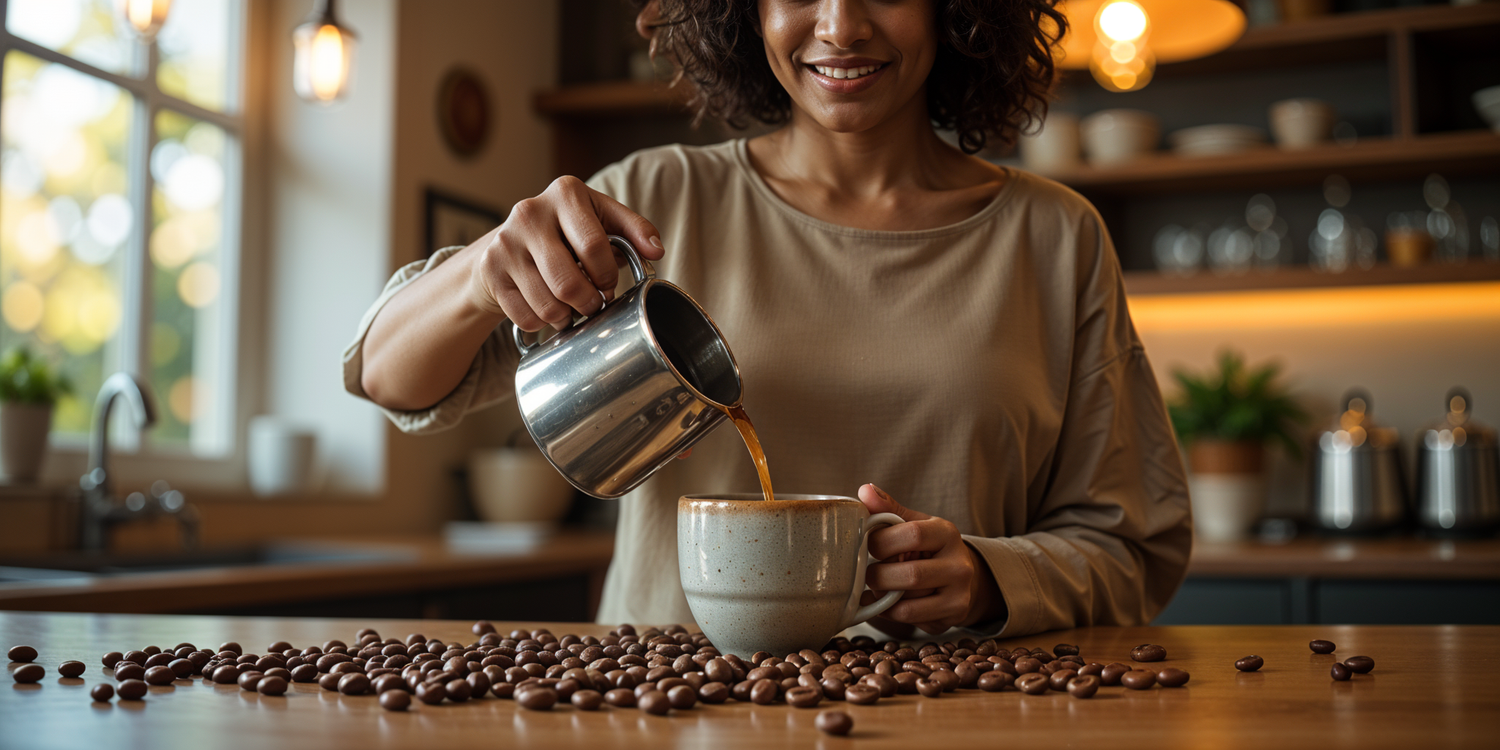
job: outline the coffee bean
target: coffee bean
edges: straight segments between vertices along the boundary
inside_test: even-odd
[[[165,666],[175,659],[174,654],[168,653],[159,653],[149,657],[143,665],[148,669],[158,666]]]
[[[652,690],[638,697],[638,706],[641,711],[654,715],[661,716],[667,715],[672,707],[671,701],[665,694],[658,690]]]
[[[691,685],[681,684],[672,687],[665,692],[673,709],[686,710],[691,708],[697,703],[697,692]],[[799,690],[804,689],[811,690],[810,688],[798,688]]]
[[[1154,662],[1163,660],[1167,657],[1166,649],[1160,645],[1150,644],[1143,644],[1132,650],[1131,657],[1134,661],[1141,662]]]
[[[1038,673],[1027,673],[1016,678],[1014,685],[1020,691],[1029,695],[1040,695],[1045,693],[1049,688],[1049,676]]]
[[[1078,646],[1069,644],[1059,644],[1053,648],[1053,653],[1060,657],[1068,655],[1078,655],[1080,652]]]
[[[339,692],[344,695],[357,696],[369,692],[371,685],[369,678],[363,673],[354,672],[345,674],[339,678],[337,686]]]
[[[883,695],[881,689],[870,683],[859,683],[846,687],[843,696],[845,701],[857,705],[870,705],[876,703]]]
[[[820,713],[814,721],[815,728],[827,734],[838,736],[848,735],[853,728],[854,724],[853,719],[845,712],[834,710],[828,710]]]
[[[404,692],[410,687],[406,681],[398,674],[386,674],[378,677],[372,681],[372,691],[378,694],[393,690],[400,690]]]
[[[445,686],[441,683],[424,683],[419,684],[415,690],[415,695],[418,700],[429,705],[436,705],[442,703],[446,697],[446,691]]]
[[[1146,690],[1156,685],[1157,677],[1156,673],[1148,670],[1132,670],[1121,676],[1120,683],[1125,687],[1132,690]]]
[[[896,695],[899,689],[899,684],[896,678],[891,676],[876,674],[872,674],[859,678],[859,683],[869,685],[878,689],[881,698],[888,698]]]
[[[1333,680],[1338,681],[1347,681],[1351,679],[1352,673],[1350,669],[1343,663],[1335,663],[1330,668],[1330,675]]]
[[[896,682],[898,687],[897,694],[916,694],[917,690],[916,683],[920,678],[915,674],[908,672],[902,672],[892,676]]]
[[[28,645],[18,645],[10,648],[7,653],[8,659],[12,662],[31,663],[38,657],[38,650]]]
[[[445,690],[447,699],[456,703],[460,703],[469,700],[473,695],[473,687],[465,679],[454,679],[445,683]],[[556,702],[555,689],[554,692],[554,703]]]
[[[1120,663],[1116,662],[1103,667],[1099,674],[1101,680],[1101,684],[1105,686],[1114,686],[1119,685],[1122,675],[1130,671],[1129,667]]]
[[[238,666],[231,664],[221,666],[214,670],[212,676],[212,680],[217,684],[234,684],[238,679],[240,675],[240,670]],[[117,672],[116,676],[120,678],[120,671],[117,667]]]
[[[558,693],[553,687],[535,686],[516,690],[514,698],[517,704],[528,710],[539,711],[551,710],[559,701]],[[458,683],[449,683],[450,686]]]
[[[1028,656],[1016,660],[1014,663],[1014,668],[1017,674],[1023,674],[1036,673],[1040,672],[1042,666],[1042,662],[1034,658]]]
[[[575,691],[570,698],[571,704],[576,708],[583,711],[595,711],[599,709],[603,703],[603,696],[597,691],[589,689]]]
[[[290,671],[293,681],[300,683],[314,682],[318,677],[318,671],[315,665],[309,664],[304,664],[295,668]]]
[[[166,667],[172,670],[178,679],[186,679],[196,672],[197,668],[190,660],[183,658],[175,658]]]
[[[1343,661],[1344,665],[1352,672],[1358,674],[1365,674],[1371,672],[1375,666],[1372,657],[1362,656],[1353,656]]]
[[[939,697],[943,691],[943,686],[941,682],[933,679],[919,679],[916,684],[917,692],[925,697],[932,698]]]
[[[622,688],[617,688],[607,691],[604,695],[604,700],[608,705],[619,708],[628,708],[635,707],[637,703],[636,697],[633,690]]]
[[[977,681],[977,688],[985,692],[998,692],[1013,684],[1015,678],[1011,675],[1007,673],[998,671],[991,671],[980,675]]]
[[[177,678],[175,673],[169,667],[163,666],[154,666],[145,670],[143,680],[150,685],[169,685]]]
[[[838,676],[830,676],[819,680],[816,686],[823,694],[826,699],[836,701],[845,699],[845,695],[849,686]]]
[[[134,650],[125,653],[122,658],[123,660],[143,666],[150,655],[138,650]]]
[[[1092,662],[1081,667],[1078,671],[1079,676],[1086,676],[1090,675],[1097,676],[1101,674],[1105,665],[1097,662]]]
[[[1055,691],[1064,691],[1071,680],[1075,678],[1077,674],[1074,670],[1068,669],[1061,669],[1049,675],[1049,687]]]
[[[225,642],[219,646],[218,651],[222,652],[226,651],[230,651],[237,655],[241,655],[244,653],[242,647],[236,642]]]
[[[1336,649],[1335,644],[1329,640],[1313,640],[1308,644],[1312,652],[1320,654],[1328,654],[1333,653]]]
[[[403,691],[397,690],[391,690],[380,693],[378,700],[379,704],[383,709],[389,711],[405,711],[411,705],[411,695]]]
[[[821,690],[809,687],[799,686],[786,691],[785,698],[787,703],[796,708],[814,708],[821,703],[823,696]]]
[[[117,688],[117,692],[120,699],[125,700],[139,700],[145,696],[148,690],[148,686],[143,680],[135,679],[129,679],[121,682]]]
[[[1263,658],[1257,655],[1249,655],[1236,661],[1234,665],[1237,670],[1244,672],[1252,672],[1257,671],[1263,666],[1264,662]]]
[[[100,702],[109,702],[114,696],[115,692],[114,687],[106,683],[96,684],[91,690],[90,695],[93,701]]]
[[[84,662],[71,660],[62,662],[58,667],[58,672],[62,677],[69,678],[76,678],[83,674],[85,670]]]
[[[114,668],[123,658],[123,654],[120,652],[109,652],[104,654],[101,661],[105,668]]]
[[[30,684],[39,682],[46,675],[45,668],[40,665],[31,663],[27,663],[12,672],[12,675],[16,683]]]
[[[763,679],[751,683],[750,698],[751,702],[761,705],[769,705],[776,701],[780,689],[778,683],[769,679]]]
[[[1067,683],[1066,689],[1069,694],[1076,698],[1085,699],[1093,697],[1097,692],[1101,684],[1100,678],[1095,675],[1083,675],[1074,678]]]
[[[126,662],[122,661],[115,669],[114,675],[117,680],[134,679],[143,679],[146,670],[140,665],[133,662]]]
[[[334,692],[338,691],[338,686],[340,681],[344,675],[328,674],[324,674],[319,677],[317,681],[321,688],[327,691]]]
[[[285,694],[288,688],[288,683],[284,678],[277,676],[266,676],[261,679],[257,686],[257,692],[264,695],[271,696],[279,696]]]
[[[721,704],[727,701],[729,697],[729,689],[727,685],[721,682],[707,682],[698,689],[698,697],[703,703],[716,705]]]
[[[1164,687],[1171,688],[1181,687],[1186,684],[1190,678],[1190,674],[1183,670],[1175,668],[1166,668],[1157,673],[1157,682]]]

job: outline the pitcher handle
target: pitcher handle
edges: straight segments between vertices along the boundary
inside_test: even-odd
[[[865,552],[865,560],[860,561],[851,603],[856,602],[866,588],[864,584],[866,570],[870,562],[879,562],[874,557],[869,555],[867,537],[870,532],[881,527],[903,523],[904,519],[893,513],[880,513],[866,518],[860,532],[860,550]],[[905,591],[889,591],[876,601],[857,609],[850,620],[842,625],[842,629],[860,624],[890,608],[902,597]]]
[[[656,277],[652,266],[641,258],[631,242],[622,236],[610,235],[607,238],[610,244],[621,250],[626,257],[634,282],[633,286],[637,286]],[[522,358],[526,357],[540,343],[527,344],[524,339],[524,332],[512,323],[510,325],[513,340]],[[568,327],[572,327],[585,318],[576,318]]]

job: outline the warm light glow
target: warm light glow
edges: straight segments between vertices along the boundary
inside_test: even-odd
[[[5,322],[12,330],[25,333],[32,330],[40,323],[43,315],[44,299],[40,290],[35,286],[25,281],[18,281],[7,287],[3,293],[2,308]]]
[[[1129,0],[1115,0],[1102,8],[1099,12],[1097,19],[1099,34],[1115,41],[1134,41],[1146,33],[1149,23],[1147,14],[1140,6]]]
[[[1462,283],[1236,292],[1172,295],[1133,295],[1128,298],[1131,315],[1136,327],[1143,332],[1236,329],[1304,328],[1310,326],[1426,322],[1481,319],[1500,319],[1500,282]]]
[[[134,33],[144,42],[151,42],[165,23],[173,0],[117,0],[118,11]]]
[[[298,27],[294,33],[296,52],[294,64],[294,83],[298,94],[306,100],[318,103],[328,103],[343,97],[348,91],[355,41],[352,33],[335,24],[322,22],[311,22]]]
[[[192,264],[183,270],[178,280],[177,288],[180,298],[191,308],[203,308],[215,301],[220,291],[220,277],[216,268],[209,262],[200,261]]]

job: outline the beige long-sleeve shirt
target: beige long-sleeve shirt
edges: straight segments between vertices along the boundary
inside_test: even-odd
[[[1007,621],[980,626],[1012,636],[1084,624],[1146,624],[1169,602],[1185,574],[1192,537],[1185,477],[1155,378],[1129,319],[1118,263],[1099,216],[1083,198],[1056,183],[1012,169],[994,202],[962,223],[921,231],[872,231],[833,225],[803,214],[776,196],[751,167],[743,139],[701,148],[673,146],[643,151],[603,170],[588,183],[654,222],[667,250],[655,270],[697,299],[722,330],[742,372],[745,406],[759,432],[778,491],[852,496],[863,482],[875,482],[905,506],[953,521],[989,566],[1009,608]],[[671,463],[624,499],[599,621],[663,623],[692,620],[677,574],[675,504],[681,494],[758,491],[757,475],[735,430],[725,428],[702,440],[689,459]],[[454,425],[466,413],[512,396],[516,354],[503,325],[483,346],[459,387],[435,407],[419,412],[387,412],[402,430],[428,433]],[[364,319],[344,358],[345,387],[361,397],[362,338],[386,299],[452,254],[451,249],[399,270]]]

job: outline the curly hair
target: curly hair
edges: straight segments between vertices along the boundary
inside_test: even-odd
[[[1044,117],[1056,73],[1052,53],[1067,29],[1066,17],[1055,7],[1057,0],[935,0],[939,47],[926,89],[929,116],[936,128],[956,131],[960,149],[971,154],[983,150],[992,138],[1009,146],[1021,130]],[[770,68],[757,28],[757,0],[661,0],[661,18],[653,23],[652,55],[664,54],[674,62],[678,77],[693,84],[691,105],[697,122],[714,117],[740,129],[751,119],[775,126],[790,120],[793,102]],[[650,0],[631,0],[638,12]]]

